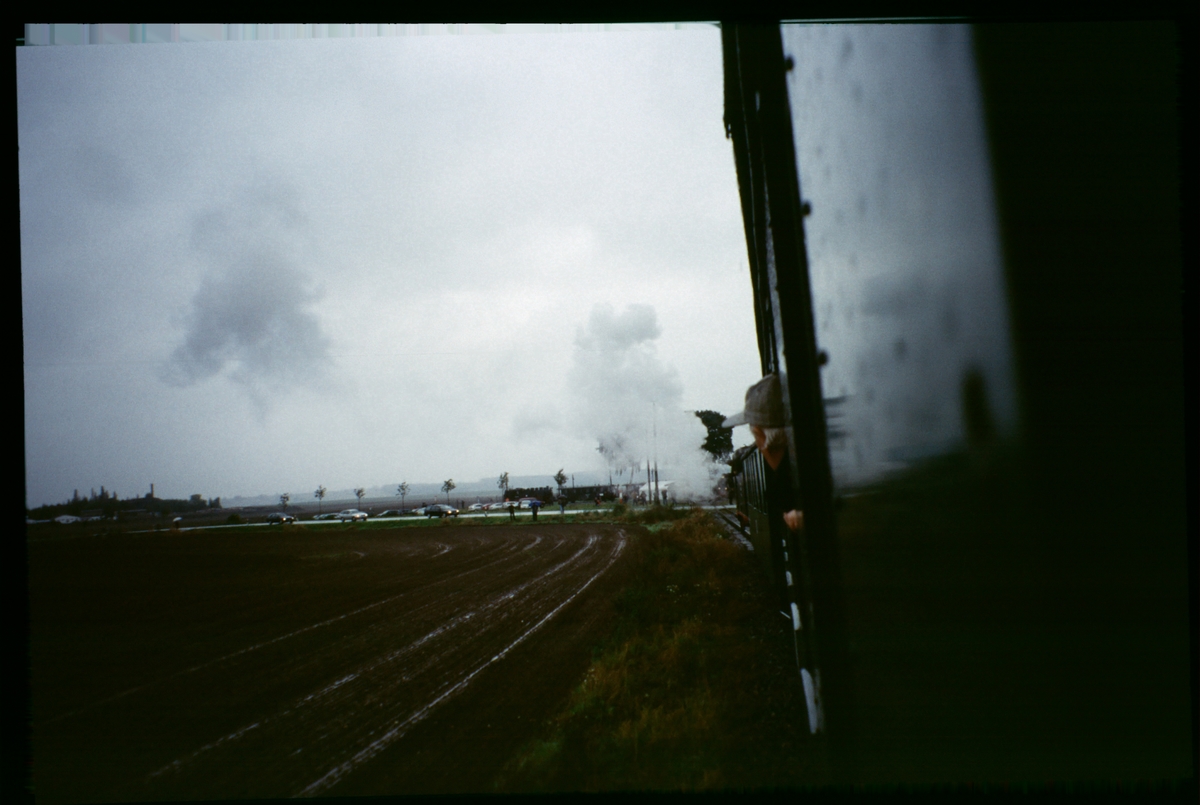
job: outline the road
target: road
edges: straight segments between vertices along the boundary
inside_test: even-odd
[[[603,507],[580,509],[570,509],[561,513],[556,506],[548,506],[539,510],[539,518],[549,517],[563,519],[579,515],[606,514],[612,510],[608,507]],[[264,522],[234,524],[214,523],[191,526],[182,525],[171,529],[178,532],[182,532],[200,529],[209,530],[224,528],[270,527],[278,525]],[[486,513],[463,510],[453,519],[467,520],[495,518],[501,522],[508,517],[507,511],[494,511]],[[405,523],[426,522],[434,518],[415,516],[379,518],[372,516],[367,522],[374,523]],[[303,520],[297,519],[294,524],[309,527],[332,527],[346,524],[335,520]],[[730,505],[703,505],[698,508],[714,511],[731,511],[735,508]],[[530,511],[526,509],[518,510],[517,515],[525,519],[530,519]],[[142,531],[133,531],[128,533],[152,533],[155,529],[146,529]]]
[[[612,525],[543,524],[492,528],[279,530],[252,537],[214,534],[136,535],[30,545],[35,794],[48,802],[240,798],[486,791],[490,777],[523,735],[530,738],[576,682],[604,628],[612,595],[619,586],[628,536]]]

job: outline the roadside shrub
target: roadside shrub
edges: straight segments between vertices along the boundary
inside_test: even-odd
[[[630,522],[646,525],[681,520],[691,515],[693,511],[700,511],[689,507],[676,506],[672,503],[665,504],[657,503],[645,509],[630,511],[625,518]]]
[[[227,517],[225,523],[233,525],[240,524],[244,523],[242,517],[236,513],[232,513]]]

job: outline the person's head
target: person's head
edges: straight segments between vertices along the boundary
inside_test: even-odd
[[[786,451],[787,441],[781,387],[777,374],[769,374],[753,385],[746,392],[744,410],[724,420],[722,427],[733,427],[743,424],[749,425],[757,447],[772,468],[777,469]]]

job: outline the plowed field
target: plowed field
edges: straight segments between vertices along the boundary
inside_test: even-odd
[[[578,680],[610,615],[607,603],[620,584],[627,536],[615,525],[544,525],[533,526],[360,529],[356,527],[114,536],[29,544],[31,608],[34,783],[39,800],[54,802],[285,797],[487,791],[492,775],[515,745],[532,734]]]

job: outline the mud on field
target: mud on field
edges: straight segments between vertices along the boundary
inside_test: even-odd
[[[621,584],[628,536],[618,525],[545,525],[520,527],[312,531],[293,527],[282,531],[125,535],[29,544],[34,786],[38,800],[54,802],[288,797],[485,791],[514,746],[532,735],[578,680],[611,616],[608,603]]]

